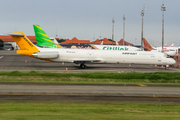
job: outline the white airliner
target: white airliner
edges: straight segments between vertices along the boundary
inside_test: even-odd
[[[28,55],[26,56],[34,57],[38,59],[56,62],[60,62],[64,63],[65,62],[69,62],[77,64],[80,64],[80,68],[84,68],[88,67],[84,64],[89,63],[117,63],[140,64],[145,64],[162,65],[166,65],[167,68],[169,64],[170,65],[175,64],[175,60],[171,58],[169,58],[162,53],[155,52],[135,51],[108,51],[102,50],[78,49],[68,49],[48,48],[40,48],[36,46],[27,38],[23,32],[15,32],[14,34],[10,34],[15,42],[17,43],[20,48],[20,50],[16,50],[17,54]]]

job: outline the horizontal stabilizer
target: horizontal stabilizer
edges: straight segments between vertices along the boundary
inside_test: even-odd
[[[24,37],[24,35],[22,34],[17,33],[13,33],[8,35],[20,37]]]

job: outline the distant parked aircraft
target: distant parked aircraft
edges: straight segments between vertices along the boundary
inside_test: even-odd
[[[179,54],[177,54],[180,48],[178,47],[173,47],[174,44],[172,44],[171,47],[163,47],[163,49],[164,53],[165,53],[170,56],[175,56]],[[154,47],[149,44],[144,38],[143,40],[144,46],[148,46],[151,50],[151,51],[156,52],[162,52],[162,47]],[[166,45],[165,44],[165,46],[166,46]]]

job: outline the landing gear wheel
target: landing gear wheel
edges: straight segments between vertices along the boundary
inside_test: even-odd
[[[85,69],[87,68],[87,66],[83,64],[80,64],[80,68]]]
[[[87,67],[87,66],[83,64],[81,68],[84,69],[88,68]]]
[[[80,64],[80,68],[82,68],[82,64]]]

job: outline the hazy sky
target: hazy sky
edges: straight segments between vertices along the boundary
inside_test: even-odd
[[[176,47],[180,45],[180,0],[4,0],[0,0],[0,15],[1,13],[0,22],[0,34],[6,34],[11,33],[16,31],[23,32],[27,35],[34,35],[33,24],[37,24],[41,26],[50,37],[55,37],[56,32],[59,38],[71,38],[76,37],[81,40],[94,40],[101,37],[112,38],[112,19],[115,18],[115,40],[118,41],[123,37],[123,22],[122,18],[124,14],[126,17],[125,40],[132,43],[140,44],[141,34],[141,26],[142,18],[140,14],[143,8],[144,4],[146,7],[144,19],[144,36],[149,42],[155,46],[161,45],[162,35],[162,15],[161,6],[164,1],[166,7],[165,16],[165,41],[169,46],[174,42]]]

